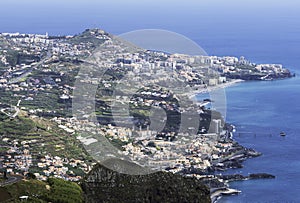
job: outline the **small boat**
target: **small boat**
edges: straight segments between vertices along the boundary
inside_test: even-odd
[[[286,136],[286,133],[285,132],[281,132],[280,135],[281,136]]]

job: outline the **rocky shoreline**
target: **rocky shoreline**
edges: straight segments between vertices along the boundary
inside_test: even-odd
[[[237,142],[230,136],[226,142],[232,143],[231,148],[227,151],[222,153],[224,158],[220,158],[212,161],[212,166],[203,171],[193,167],[187,168],[178,173],[184,176],[195,177],[205,185],[210,188],[211,202],[217,202],[223,195],[238,195],[241,191],[234,189],[230,188],[228,183],[234,181],[241,181],[257,179],[272,179],[276,176],[266,173],[262,173],[250,174],[246,176],[239,174],[231,174],[229,175],[217,174],[218,172],[221,173],[229,169],[243,168],[243,162],[248,159],[257,157],[262,155],[261,153],[256,151],[253,149],[244,147]]]
[[[211,195],[211,201],[214,203],[218,201],[222,196],[227,195],[235,195],[241,193],[241,191],[234,189],[228,187],[228,183],[234,181],[241,181],[259,179],[274,179],[275,177],[275,176],[270,174],[264,173],[259,173],[255,174],[251,174],[247,176],[244,176],[240,174],[226,175],[217,175],[216,177],[224,182],[224,187],[212,188],[210,189]]]
[[[238,190],[229,187],[228,183],[234,181],[241,181],[257,179],[267,179],[276,178],[273,175],[265,173],[258,173],[256,174],[251,174],[247,176],[244,176],[240,174],[225,175],[219,174],[221,175],[213,175],[213,178],[206,179],[205,177],[203,180],[205,184],[210,186],[211,192],[211,199],[213,203],[218,201],[222,196],[227,195],[236,195],[242,192]],[[233,146],[230,151],[231,155],[224,159],[218,160],[213,163],[213,168],[214,173],[229,170],[227,169],[243,168],[243,162],[248,159],[257,157],[262,155],[261,153],[256,151],[253,149],[242,146],[232,139],[232,142],[234,142]]]
[[[252,149],[246,148],[242,146],[237,143],[233,144],[236,145],[227,153],[233,152],[233,154],[232,154],[226,158],[217,160],[213,163],[214,171],[224,171],[228,169],[237,168],[241,168],[243,167],[242,163],[247,159],[257,157],[261,155],[261,153],[257,152],[256,151]]]
[[[229,136],[224,139],[224,141],[229,142],[233,144],[230,149],[222,154],[226,158],[221,158],[212,161],[212,166],[205,171],[200,171],[193,169],[185,170],[182,175],[194,176],[196,173],[196,177],[207,186],[210,188],[211,202],[216,203],[223,195],[237,195],[242,192],[238,190],[230,188],[228,183],[234,181],[241,181],[257,179],[272,179],[276,176],[266,173],[249,174],[248,176],[244,176],[240,174],[222,175],[216,175],[217,172],[222,172],[230,169],[243,168],[243,162],[248,159],[257,157],[262,155],[262,153],[258,152],[253,149],[244,147],[237,142],[233,139],[233,131],[235,127],[229,123],[226,131]],[[205,93],[213,91],[217,89],[222,88],[228,87],[240,82],[249,81],[249,78],[242,78],[244,77],[237,78],[233,77],[229,77],[231,81],[222,85],[220,85],[198,92],[198,93]],[[270,77],[263,79],[265,80],[282,79],[286,78],[295,77],[295,75],[290,74],[284,75],[277,75],[277,77]],[[256,80],[261,80],[261,78],[256,78]],[[197,94],[192,93],[194,97]]]
[[[229,187],[228,183],[234,181],[241,181],[257,179],[272,179],[276,176],[266,173],[257,173],[255,174],[250,174],[246,176],[239,174],[222,175],[222,174],[218,175],[214,175],[209,178],[203,178],[202,181],[211,188],[211,199],[213,203],[218,201],[222,196],[227,195],[236,195],[242,192],[238,190]],[[242,162],[250,158],[254,158],[262,155],[261,153],[256,151],[253,149],[246,148],[237,143],[238,142],[233,141],[235,147],[231,150],[235,152],[229,157],[225,159],[216,161],[213,166],[214,173],[221,171],[225,171],[229,169],[241,168],[243,167]]]

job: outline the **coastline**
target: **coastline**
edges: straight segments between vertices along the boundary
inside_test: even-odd
[[[223,197],[221,196],[228,195],[236,195],[241,193],[241,191],[239,190],[228,188],[224,187],[226,188],[223,188],[211,189],[211,202],[214,203],[219,202],[217,201]]]
[[[232,153],[222,159],[220,159],[213,163],[213,174],[214,180],[212,185],[210,185],[211,191],[211,198],[212,202],[216,202],[220,199],[225,195],[236,195],[242,192],[234,188],[230,188],[227,182],[236,181],[242,181],[252,179],[260,179],[274,177],[269,174],[262,174],[264,175],[256,174],[251,174],[247,177],[239,174],[225,175],[220,174],[229,169],[239,168],[243,168],[243,162],[248,159],[254,158],[262,155],[261,153],[256,151],[253,149],[244,147],[232,138],[228,141],[234,144],[231,149]],[[221,173],[217,176],[218,171]],[[208,182],[210,181],[212,180],[208,180]]]
[[[225,88],[232,86],[238,83],[245,82],[245,80],[239,79],[232,79],[228,82],[224,83],[213,86],[209,86],[206,88],[202,90],[198,91],[198,93],[207,93],[218,89]]]
[[[234,169],[243,168],[243,162],[248,159],[257,157],[262,154],[253,149],[244,147],[234,140],[232,136],[232,132],[233,128],[229,127],[225,130],[228,132],[224,135],[221,135],[217,142],[219,146],[223,144],[227,146],[220,153],[211,155],[212,157],[214,156],[217,158],[211,159],[211,165],[207,169],[203,170],[199,170],[193,167],[187,168],[179,173],[185,176],[195,177],[205,185],[210,188],[210,196],[212,202],[217,202],[222,196],[227,195],[235,195],[241,192],[235,188],[230,188],[228,183],[232,181],[242,181],[252,179],[257,179],[274,178],[274,176],[269,174],[262,173],[254,174],[250,174],[247,176],[243,176],[240,174],[225,175],[221,173],[230,169]]]
[[[242,162],[248,159],[257,157],[262,155],[261,153],[256,151],[253,149],[249,149],[244,147],[234,140],[232,132],[233,128],[231,130],[227,130],[230,135],[230,142],[237,144],[233,149],[235,152],[229,157],[223,160],[219,160],[213,164],[213,170],[214,172],[213,179],[209,178],[203,178],[204,182],[207,182],[210,189],[210,195],[212,203],[217,203],[223,196],[234,195],[238,195],[243,191],[229,187],[228,182],[235,181],[241,181],[248,180],[251,178],[240,176],[237,174],[228,175],[232,178],[225,177],[224,179],[223,175],[216,175],[216,172],[220,172],[225,171],[232,168],[243,168]],[[194,98],[199,94],[203,94],[208,93],[229,87],[242,82],[246,82],[246,80],[238,79],[231,79],[230,81],[225,83],[212,86],[204,86],[204,88],[199,90],[195,90],[189,94],[189,98]],[[219,185],[216,187],[212,187],[211,184],[214,185],[214,184]],[[268,174],[267,174],[268,177],[273,176]],[[263,176],[259,178],[264,178]]]
[[[234,85],[238,83],[245,82],[245,80],[239,79],[232,79],[228,82],[224,83],[215,85],[216,86],[210,86],[204,85],[202,89],[193,90],[192,92],[187,93],[187,94],[189,98],[193,98],[198,94],[202,94],[207,93],[218,90],[219,89],[223,89]]]

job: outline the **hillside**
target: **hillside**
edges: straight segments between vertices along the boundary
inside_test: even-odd
[[[60,179],[51,178],[46,181],[31,180],[23,181],[19,182],[15,184],[6,186],[4,187],[0,187],[0,202],[4,202],[8,203],[13,202],[22,202],[25,200],[21,200],[20,197],[24,196],[24,199],[27,199],[27,202],[38,202],[42,203],[51,202],[57,202],[72,203],[76,202],[79,203],[83,202],[82,194],[82,190],[78,184]]]
[[[82,186],[84,193],[86,202],[94,203],[107,202],[182,202],[192,202],[203,203],[210,202],[210,194],[209,189],[196,179],[183,177],[175,174],[164,172],[158,172],[146,175],[132,175],[122,174],[109,169],[102,165],[97,164],[93,169],[86,177],[83,181]],[[117,161],[117,164],[121,165],[125,163]]]

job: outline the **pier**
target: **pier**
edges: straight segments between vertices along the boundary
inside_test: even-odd
[[[260,136],[264,136],[273,137],[274,135],[275,134],[269,133],[264,133],[248,132],[237,132],[233,134],[238,137],[251,136],[255,138]],[[276,136],[279,136],[279,133],[275,135]]]

